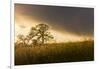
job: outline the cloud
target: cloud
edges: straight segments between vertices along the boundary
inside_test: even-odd
[[[34,26],[40,23],[48,23],[46,24],[50,25],[51,29],[54,31],[58,31],[62,33],[70,33],[70,35],[73,34],[77,36],[77,35],[80,36],[88,36],[93,37],[94,33],[94,10],[93,8],[89,8],[73,7],[65,7],[49,6],[36,5],[20,4],[15,4],[15,23],[19,24],[20,27],[23,28]],[[68,36],[67,34],[66,36]]]

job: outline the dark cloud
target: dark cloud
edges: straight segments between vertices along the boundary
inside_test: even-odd
[[[36,5],[20,4],[15,4],[15,14],[19,14],[18,13],[23,15],[30,16],[30,18],[33,18],[34,20],[38,20],[38,21],[50,24],[50,25],[54,27],[51,28],[58,30],[63,31],[67,32],[66,31],[77,34],[81,35],[79,34],[88,35],[92,35],[93,37],[94,27],[94,9],[92,8],[74,7],[64,7],[50,6]]]

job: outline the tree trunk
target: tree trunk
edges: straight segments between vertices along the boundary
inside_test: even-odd
[[[42,32],[42,44],[44,44],[44,32]]]

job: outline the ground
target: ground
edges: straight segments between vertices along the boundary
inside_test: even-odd
[[[23,45],[25,46],[21,45],[15,44],[15,65],[24,65],[33,64],[37,64],[52,63],[67,62],[72,62],[87,61],[93,61],[94,59],[94,41],[86,41],[82,42],[77,42],[61,43],[55,43],[49,44],[39,45],[31,46]]]

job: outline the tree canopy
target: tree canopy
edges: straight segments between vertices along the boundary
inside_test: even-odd
[[[39,24],[34,27],[31,27],[28,35],[26,36],[24,36],[20,34],[18,35],[18,39],[25,44],[25,43],[28,44],[31,40],[31,43],[35,45],[36,44],[38,43],[43,44],[50,40],[51,39],[55,38],[52,36],[54,35],[50,35],[52,34],[47,30],[49,30],[49,26],[45,24]]]

